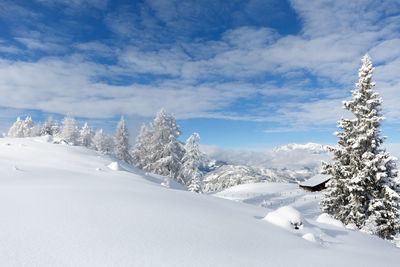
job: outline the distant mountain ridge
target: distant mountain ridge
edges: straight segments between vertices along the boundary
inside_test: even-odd
[[[241,184],[264,182],[272,182],[297,183],[308,179],[320,171],[321,161],[329,161],[330,157],[326,146],[321,144],[313,143],[300,144],[293,143],[277,147],[266,153],[241,153],[235,152],[226,156],[227,160],[214,159],[206,162],[202,169],[204,174],[203,181],[203,191],[207,192],[214,191]],[[247,156],[248,158],[248,164],[243,164]]]

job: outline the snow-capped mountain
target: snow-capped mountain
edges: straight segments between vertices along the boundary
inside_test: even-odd
[[[247,166],[239,165],[223,165],[215,170],[206,174],[203,178],[203,191],[207,192],[214,191],[222,189],[240,184],[253,183],[262,182],[267,180],[267,177],[262,175],[258,173],[252,168]]]
[[[203,164],[200,166],[199,167],[199,168],[204,174],[212,172],[225,165],[228,165],[228,163],[224,161],[220,160],[204,160]]]
[[[202,169],[204,173],[203,184],[203,190],[206,192],[223,189],[232,186],[242,184],[260,182],[290,182],[295,183],[303,181],[320,172],[321,161],[328,161],[331,159],[326,146],[314,143],[300,144],[293,143],[286,145],[277,147],[265,153],[253,152],[248,152],[242,153],[230,151],[224,151],[217,154],[220,158],[219,160],[210,160]]]
[[[203,178],[203,191],[207,192],[219,190],[241,184],[265,182],[297,183],[299,181],[304,181],[316,173],[307,169],[299,170],[282,170],[263,168],[257,168],[241,165],[232,165],[228,164],[220,167],[213,171],[206,173]]]

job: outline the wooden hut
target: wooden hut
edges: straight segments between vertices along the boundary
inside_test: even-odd
[[[329,181],[330,177],[326,175],[320,174],[318,174],[305,181],[301,183],[299,183],[299,187],[307,191],[316,192],[316,191],[320,191],[326,188],[326,183]]]

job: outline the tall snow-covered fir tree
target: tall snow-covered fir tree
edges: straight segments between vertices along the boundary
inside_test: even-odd
[[[93,146],[93,138],[95,133],[94,132],[91,127],[88,126],[87,122],[85,122],[83,127],[82,128],[79,133],[79,143],[83,146],[87,147],[88,148],[92,148]]]
[[[204,158],[203,154],[200,152],[198,144],[200,137],[198,133],[193,133],[187,140],[185,144],[185,153],[182,159],[182,166],[180,171],[179,180],[180,182],[188,187],[189,191],[196,192],[201,192],[201,183],[202,173],[199,169],[199,167],[202,163]]]
[[[60,132],[60,128],[57,121],[53,120],[54,119],[50,116],[44,124],[41,130],[41,131],[40,135],[44,136],[45,135],[57,136]]]
[[[146,125],[143,124],[140,131],[139,135],[137,136],[136,141],[134,148],[132,152],[132,161],[134,166],[138,168],[143,169],[144,167],[145,166],[149,164],[148,157],[149,159],[150,151],[150,145],[151,141],[152,131],[147,128]]]
[[[38,129],[35,125],[31,117],[29,116],[27,116],[23,124],[23,127],[24,137],[29,137],[36,136],[40,133],[38,133]]]
[[[150,138],[148,154],[146,158],[146,165],[143,166],[143,170],[161,175],[168,176],[178,181],[179,172],[181,167],[181,160],[184,154],[184,149],[182,143],[177,139],[181,134],[181,129],[176,123],[174,117],[171,115],[167,115],[163,109],[158,112],[158,113],[152,125],[151,140]]]
[[[105,134],[104,133],[102,129],[101,129],[97,131],[93,138],[93,145],[96,150],[103,154],[112,154],[112,153],[114,149],[113,139]]]
[[[63,140],[70,144],[75,145],[78,143],[79,133],[79,132],[76,120],[72,117],[68,116],[64,118],[64,119],[62,122],[63,126],[61,134],[61,138],[63,138]]]
[[[395,158],[391,157],[388,152],[380,148],[385,139],[380,133],[379,129],[382,120],[381,109],[382,99],[371,89],[376,85],[371,80],[374,69],[369,56],[365,55],[362,59],[362,66],[359,71],[359,81],[356,85],[357,89],[352,92],[353,100],[344,102],[344,108],[353,113],[356,118],[350,119],[341,119],[337,124],[343,131],[334,133],[338,138],[338,145],[330,148],[334,155],[332,163],[324,163],[322,172],[332,177],[327,185],[327,189],[320,204],[322,209],[347,225],[352,225],[362,230],[379,236],[385,239],[392,239],[399,231],[400,224],[399,199],[399,184],[395,162]]]
[[[125,122],[124,117],[121,117],[120,122],[119,122],[116,130],[115,141],[115,155],[117,158],[130,164],[132,163],[132,157],[130,153],[129,134],[129,132]]]

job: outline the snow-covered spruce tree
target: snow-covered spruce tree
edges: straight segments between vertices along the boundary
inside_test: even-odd
[[[120,122],[119,122],[116,130],[115,143],[115,155],[117,158],[130,164],[132,163],[132,157],[130,153],[129,134],[129,132],[125,122],[124,117],[121,117]]]
[[[24,137],[27,137],[36,136],[37,131],[37,127],[35,130],[35,125],[31,117],[29,116],[27,116],[23,124],[23,133]]]
[[[146,158],[146,165],[143,166],[143,170],[161,175],[165,175],[177,180],[181,166],[181,160],[184,153],[184,149],[182,143],[177,138],[181,135],[181,131],[174,118],[172,115],[167,115],[163,109],[158,112],[158,113],[152,125],[152,132],[150,142],[149,152]]]
[[[97,131],[96,132],[92,140],[94,149],[97,151],[101,152],[104,151],[105,142],[104,139],[105,139],[103,130],[101,129]]]
[[[93,147],[93,143],[92,140],[94,136],[94,132],[91,127],[88,126],[87,122],[85,122],[83,127],[82,128],[79,133],[79,143],[83,146],[88,147],[86,148],[91,148]]]
[[[97,131],[93,138],[93,145],[95,149],[96,150],[101,153],[104,154],[112,154],[114,148],[113,139],[110,137],[104,134],[103,130],[101,129]]]
[[[53,120],[52,116],[50,116],[44,124],[41,130],[41,131],[40,135],[44,136],[45,135],[57,136],[60,132],[60,128],[57,121]]]
[[[68,116],[64,118],[63,123],[62,121],[63,126],[61,134],[61,138],[66,142],[72,145],[74,145],[78,144],[79,133],[77,123],[75,119],[69,116]]]
[[[141,128],[140,132],[136,139],[136,143],[132,152],[132,161],[134,166],[138,168],[143,169],[143,167],[149,164],[149,160],[148,160],[150,153],[150,148],[152,132],[143,124]]]
[[[200,193],[201,191],[201,184],[202,172],[199,170],[199,166],[203,163],[204,155],[200,152],[198,144],[200,137],[198,133],[193,133],[187,140],[185,144],[185,153],[182,159],[182,166],[180,171],[179,180],[180,182],[188,187],[189,191]]]
[[[327,190],[321,202],[322,210],[332,215],[347,225],[353,225],[362,230],[379,236],[385,239],[392,239],[399,231],[400,224],[399,201],[398,191],[399,187],[395,162],[395,158],[391,157],[388,152],[380,148],[385,138],[380,135],[381,130],[378,129],[383,119],[381,115],[381,107],[382,101],[372,89],[376,85],[371,80],[374,69],[369,56],[365,55],[362,60],[363,64],[359,71],[359,81],[356,85],[358,89],[352,92],[353,100],[344,102],[344,108],[354,113],[355,119],[341,119],[337,126],[343,130],[334,134],[339,138],[338,145],[330,148],[334,155],[332,163],[323,165],[323,173],[331,176]]]
[[[19,116],[16,121],[10,128],[7,135],[9,137],[24,137],[24,133],[23,129],[24,125],[24,121],[21,120]]]

